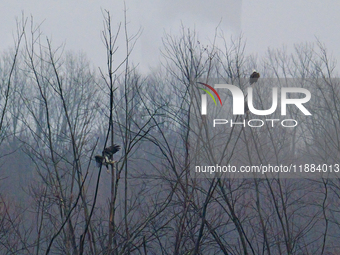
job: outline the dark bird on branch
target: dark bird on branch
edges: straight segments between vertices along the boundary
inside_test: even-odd
[[[97,166],[100,167],[101,165],[105,165],[108,170],[108,165],[112,164],[116,161],[113,161],[113,154],[114,154],[120,150],[120,146],[115,144],[112,146],[108,147],[103,150],[102,155],[103,156],[97,155],[96,154],[95,159],[97,163]]]
[[[115,144],[112,146],[108,147],[103,150],[103,152],[104,156],[110,159],[112,159],[113,154],[114,154],[120,150],[120,146]]]
[[[96,155],[95,158],[98,168],[99,167],[103,164],[108,168],[107,164],[106,163],[105,157],[98,155]]]
[[[251,75],[250,76],[249,82],[250,84],[251,85],[257,82],[260,77],[260,74],[254,69]]]

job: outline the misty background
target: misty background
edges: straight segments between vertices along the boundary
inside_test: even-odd
[[[293,1],[295,0],[280,1],[260,0],[256,1],[226,0],[198,1],[191,0],[183,1],[178,0],[172,1],[166,0],[162,1],[152,0],[147,1],[130,0],[125,1],[130,32],[135,33],[142,28],[142,34],[131,57],[134,63],[139,65],[142,72],[147,73],[149,69],[156,68],[160,61],[160,50],[165,33],[177,34],[182,23],[186,27],[195,28],[201,42],[207,44],[212,41],[217,27],[222,30],[226,38],[231,36],[238,37],[241,33],[246,41],[246,53],[263,57],[269,48],[285,47],[292,52],[295,43],[315,42],[315,36],[327,45],[328,52],[336,59],[340,59],[339,42],[340,19],[339,14],[340,6],[336,0],[328,0],[322,1],[314,0]],[[2,2],[0,10],[0,33],[1,37],[0,49],[4,50],[11,46],[16,28],[15,17],[21,18],[22,11],[27,16],[32,15],[36,23],[43,23],[41,28],[45,36],[51,37],[54,45],[65,45],[65,50],[84,51],[95,67],[105,67],[105,52],[102,46],[100,31],[103,29],[102,10],[109,10],[113,18],[113,25],[123,20],[124,1],[110,1],[69,1],[65,0],[57,1],[18,1]],[[124,54],[120,52],[119,56],[123,58]]]
[[[339,7],[335,1],[288,1],[275,3],[267,1],[215,1],[205,2],[177,1],[126,1],[126,10],[122,1],[48,1],[12,2],[1,5],[0,102],[0,254],[11,254],[244,254],[339,254],[340,222],[340,181],[336,178],[273,178],[203,178],[193,173],[194,165],[250,165],[314,163],[336,168],[340,154],[340,83],[336,61],[340,57],[337,49],[339,25],[338,19]],[[200,112],[201,92],[197,82],[233,84],[245,92],[253,67],[262,75],[254,86],[255,106],[259,109],[269,108],[271,86],[262,86],[267,78],[274,78],[284,88],[288,78],[299,78],[291,86],[307,88],[313,96],[306,106],[313,115],[306,117],[294,106],[288,107],[286,118],[296,119],[299,124],[296,128],[271,127],[267,122],[262,128],[250,128],[239,125],[234,128],[223,126],[211,130],[211,120],[215,115],[225,119],[226,111],[209,101],[208,116],[202,117]],[[115,143],[122,147],[109,161],[96,163],[93,157]],[[224,102],[232,103],[231,95],[224,91],[219,91]],[[276,111],[270,117],[281,120],[280,112]],[[306,168],[310,172],[319,170]]]

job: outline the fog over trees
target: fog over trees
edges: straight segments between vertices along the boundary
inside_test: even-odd
[[[131,34],[127,20],[117,24],[107,11],[103,11],[102,42],[107,54],[106,70],[93,68],[85,54],[68,52],[45,37],[36,22],[29,18],[20,19],[12,49],[1,54],[0,65],[0,254],[260,254],[340,254],[340,218],[340,183],[338,178],[326,178],[303,175],[299,178],[250,178],[227,178],[216,175],[208,176],[195,173],[195,165],[282,165],[311,163],[333,165],[340,163],[340,83],[334,70],[336,64],[321,41],[301,43],[290,53],[281,48],[269,50],[263,59],[245,54],[246,38],[225,38],[218,27],[209,45],[201,43],[195,30],[182,26],[177,34],[163,34],[162,65],[147,75],[141,74],[136,63],[132,63],[130,57],[141,33]],[[271,89],[259,83],[268,78],[276,80],[279,87],[285,87],[289,79],[299,78],[297,86],[309,89],[313,98],[305,105],[313,116],[305,116],[297,107],[288,106],[286,119],[298,120],[295,128],[272,127],[269,121],[259,128],[251,128],[243,125],[211,127],[214,115],[225,119],[226,113],[209,101],[209,115],[201,116],[201,90],[197,89],[199,81],[209,84],[226,83],[235,85],[245,92],[248,85],[246,81],[254,68],[262,75],[254,89],[255,106],[268,110],[271,104]],[[108,167],[96,165],[94,157],[112,144],[120,144],[121,150],[114,155],[115,163]],[[224,91],[218,91],[226,104],[232,104],[231,95]],[[283,119],[279,110],[270,115],[271,119]],[[125,59],[119,61],[116,57],[117,51],[125,53]],[[251,112],[249,118],[266,120],[266,116],[253,117]],[[238,121],[244,121],[240,115]]]

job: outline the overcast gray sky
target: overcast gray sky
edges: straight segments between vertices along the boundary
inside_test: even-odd
[[[340,51],[338,47],[340,40],[340,4],[338,0],[287,0],[283,1],[275,0],[212,0],[208,1],[188,0],[126,0],[130,32],[135,33],[141,27],[143,32],[136,46],[133,56],[134,62],[139,64],[144,73],[150,68],[157,66],[160,56],[159,52],[164,32],[175,34],[179,31],[181,22],[187,27],[195,27],[202,42],[212,40],[216,26],[221,22],[220,27],[228,38],[231,35],[237,36],[242,32],[247,42],[247,52],[258,54],[259,58],[264,55],[268,47],[279,48],[285,45],[290,50],[295,43],[308,42],[315,42],[315,35],[323,42],[336,59],[340,60]],[[42,28],[44,35],[52,38],[54,47],[65,43],[65,50],[84,51],[95,66],[105,66],[105,50],[101,41],[100,32],[103,28],[102,8],[111,11],[114,25],[123,19],[124,0],[98,0],[94,1],[88,0],[77,1],[73,0],[14,0],[1,4],[0,13],[0,36],[1,34],[0,49],[5,50],[13,44],[13,36],[16,26],[15,17],[20,17],[23,11],[26,17],[32,15],[37,23],[43,21]]]

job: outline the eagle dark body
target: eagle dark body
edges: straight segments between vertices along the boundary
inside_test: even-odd
[[[257,82],[260,77],[260,74],[254,70],[252,74],[250,76],[250,80],[249,78],[250,85],[251,85]]]
[[[97,163],[98,168],[99,167],[102,165],[105,165],[107,169],[109,167],[107,166],[114,163],[113,158],[113,154],[114,154],[120,150],[120,146],[115,144],[112,146],[108,147],[103,150],[102,155],[97,155],[96,154],[95,159]]]
[[[113,145],[104,149],[103,152],[104,156],[106,156],[110,158],[112,158],[113,154],[114,154],[120,150],[120,146],[115,144],[116,145]]]
[[[96,154],[95,159],[97,163],[97,164],[99,168],[101,164],[105,163],[105,158],[103,156],[97,155]]]
[[[249,81],[250,85],[251,85],[257,82],[260,77],[260,74],[254,69],[251,75],[250,76]],[[246,99],[244,103],[244,111],[248,116],[249,112],[249,108],[247,99],[247,95],[246,98]]]

